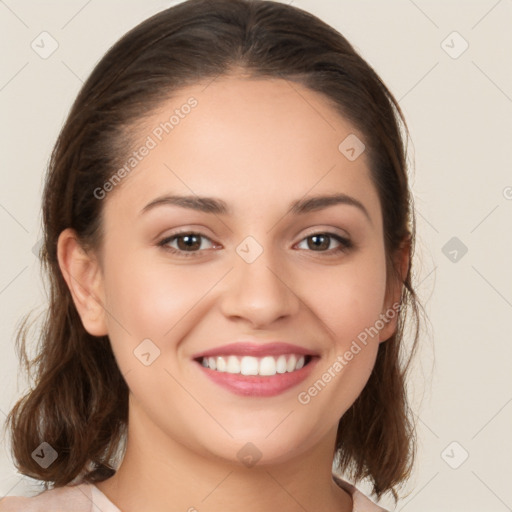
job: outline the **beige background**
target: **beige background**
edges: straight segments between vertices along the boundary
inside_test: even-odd
[[[411,179],[418,215],[416,282],[430,319],[414,369],[411,393],[418,422],[419,453],[416,471],[407,488],[409,495],[400,501],[395,510],[416,511],[512,511],[511,459],[512,388],[511,384],[512,240],[512,74],[510,64],[512,44],[512,2],[508,0],[455,1],[397,0],[294,0],[292,4],[314,13],[341,31],[374,67],[399,100],[410,125],[415,161]],[[82,83],[111,44],[135,24],[173,3],[161,1],[75,0],[47,2],[0,0],[0,31],[2,35],[0,76],[1,142],[0,189],[1,264],[0,269],[0,307],[2,326],[0,373],[0,423],[26,384],[20,376],[12,337],[16,324],[29,309],[45,304],[34,247],[40,236],[40,200],[43,171],[62,123]],[[35,493],[37,482],[18,474],[11,463],[6,439],[2,438],[0,457],[0,496]],[[46,30],[59,45],[55,52],[44,60],[30,46]]]

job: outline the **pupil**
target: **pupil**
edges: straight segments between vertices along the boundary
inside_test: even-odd
[[[324,235],[314,235],[311,237],[310,238],[314,240],[316,244],[316,241],[323,238],[324,239],[324,243],[319,245],[314,245],[314,247],[319,248],[328,248],[329,244],[328,238]]]
[[[185,236],[181,236],[178,240],[178,244],[180,240],[184,240],[184,247],[189,249],[192,248],[197,248],[201,244],[197,242],[199,237],[195,235],[187,235]]]

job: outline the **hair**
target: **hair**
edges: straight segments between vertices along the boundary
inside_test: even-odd
[[[416,448],[414,424],[407,398],[406,375],[419,338],[419,302],[412,285],[412,264],[401,278],[395,255],[407,242],[411,262],[415,243],[415,216],[407,175],[407,126],[397,102],[375,72],[339,32],[308,12],[285,4],[258,0],[189,0],[154,15],[126,33],[101,59],[79,92],[57,140],[48,165],[42,202],[43,240],[40,255],[49,301],[35,357],[30,361],[26,353],[28,330],[26,317],[16,335],[17,349],[34,384],[14,406],[7,418],[15,466],[23,474],[60,488],[79,477],[90,483],[102,481],[116,473],[112,463],[126,434],[129,390],[114,357],[108,336],[95,337],[85,330],[59,268],[57,256],[57,240],[63,229],[72,228],[85,249],[100,249],[102,242],[102,215],[104,202],[96,198],[93,191],[102,186],[123,162],[133,141],[133,128],[181,88],[241,70],[253,78],[278,78],[299,84],[321,94],[337,112],[352,123],[364,137],[372,179],[381,203],[388,280],[398,278],[403,286],[396,330],[388,341],[379,344],[375,366],[363,391],[339,421],[334,455],[335,469],[357,481],[368,478],[377,497],[388,491],[397,499],[396,489],[411,475]],[[48,468],[42,468],[31,455],[44,440],[58,452],[58,457]],[[403,331],[410,313],[415,327],[406,351]]]

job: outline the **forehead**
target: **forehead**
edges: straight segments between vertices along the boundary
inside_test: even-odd
[[[367,208],[374,209],[378,198],[370,178],[367,156],[364,151],[357,159],[349,159],[343,151],[343,141],[355,137],[362,142],[364,138],[349,121],[343,118],[324,96],[296,83],[280,79],[250,79],[238,76],[221,78],[182,89],[170,99],[160,105],[152,115],[137,125],[135,150],[149,144],[151,148],[130,171],[114,196],[123,196],[126,202],[141,209],[147,202],[164,193],[188,194],[224,198],[237,213],[247,212],[252,208],[271,208],[273,203],[284,206],[306,195],[340,192],[366,198]]]

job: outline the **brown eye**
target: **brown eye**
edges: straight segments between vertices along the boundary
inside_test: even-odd
[[[352,242],[348,239],[332,233],[316,233],[305,238],[301,242],[307,241],[307,249],[314,252],[331,253],[329,254],[345,251],[353,247]],[[339,244],[338,247],[330,248],[333,239]]]
[[[186,232],[173,235],[165,238],[158,243],[159,246],[173,253],[185,256],[197,256],[206,248],[203,247],[203,240],[208,240],[213,246],[213,244],[209,238],[199,233]],[[176,243],[175,246],[170,245]]]
[[[187,235],[180,235],[175,237],[178,242],[178,249],[186,251],[190,250],[199,249],[201,245],[201,236],[193,234]]]

